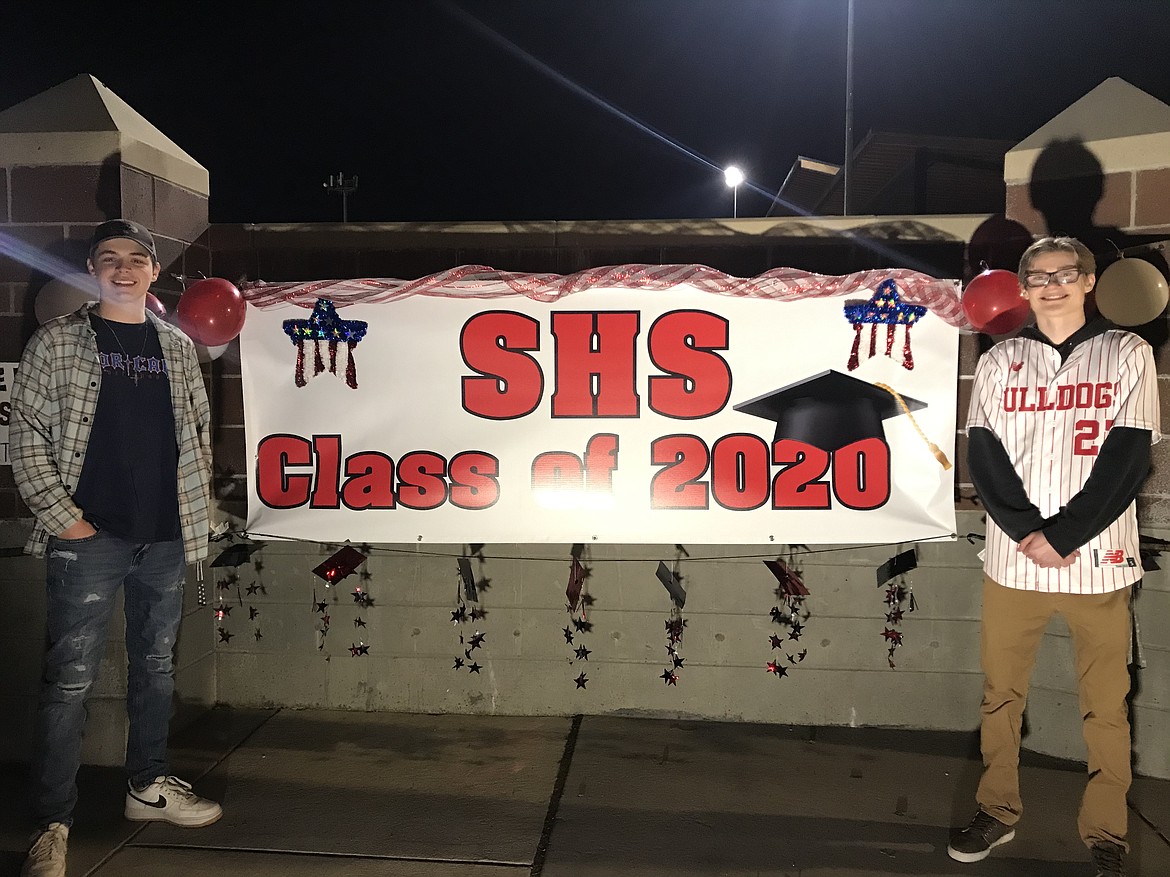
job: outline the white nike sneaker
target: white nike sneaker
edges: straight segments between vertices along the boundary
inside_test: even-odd
[[[61,823],[53,823],[34,835],[27,857],[20,873],[22,877],[66,877],[66,856],[69,827]]]
[[[182,827],[203,827],[218,821],[223,814],[220,804],[200,797],[193,792],[191,785],[172,776],[160,776],[141,792],[128,785],[124,814],[126,819],[133,821],[164,821]]]

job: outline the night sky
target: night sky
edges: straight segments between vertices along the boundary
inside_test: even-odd
[[[370,0],[366,2],[65,3],[18,0],[6,10],[0,34],[0,108],[5,108],[80,73],[92,73],[211,171],[213,222],[338,221],[342,205],[320,185],[332,173],[358,174],[359,190],[350,200],[351,221],[420,221],[684,218],[731,215],[731,196],[719,169],[736,162],[764,195],[740,188],[739,215],[762,215],[796,156],[843,161],[847,0]],[[855,0],[855,137],[871,129],[1020,140],[1109,76],[1118,76],[1170,104],[1170,7],[1162,0]]]

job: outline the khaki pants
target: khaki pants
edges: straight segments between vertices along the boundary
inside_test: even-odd
[[[1130,689],[1128,666],[1131,625],[1130,587],[1099,595],[1059,594],[1019,590],[1002,586],[984,576],[981,649],[985,678],[981,717],[981,746],[985,769],[976,794],[980,807],[1006,824],[1015,824],[1023,813],[1018,772],[1022,717],[1037,650],[1051,615],[1059,612],[1068,624],[1074,649],[1083,730],[1088,752],[1088,780],[1078,816],[1078,830],[1086,845],[1108,840],[1128,848],[1126,794],[1131,782],[1131,740],[1126,699]]]

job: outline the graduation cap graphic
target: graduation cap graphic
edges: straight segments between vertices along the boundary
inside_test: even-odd
[[[872,384],[830,369],[734,406],[735,410],[776,422],[774,440],[794,439],[831,453],[865,438],[879,438],[885,441],[884,420],[905,414],[944,468],[951,468],[945,456],[921,431],[911,412],[929,407],[925,402],[903,395],[883,384]]]

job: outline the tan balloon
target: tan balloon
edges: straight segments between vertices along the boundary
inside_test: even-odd
[[[98,301],[99,295],[97,281],[88,273],[76,273],[53,279],[44,285],[38,293],[34,305],[34,311],[39,325],[53,318],[74,312],[87,302]]]
[[[1168,288],[1166,279],[1154,265],[1140,258],[1122,258],[1107,267],[1098,278],[1095,290],[1095,298],[1098,309],[1108,319],[1120,326],[1137,326],[1150,322],[1162,313],[1168,303]]]

